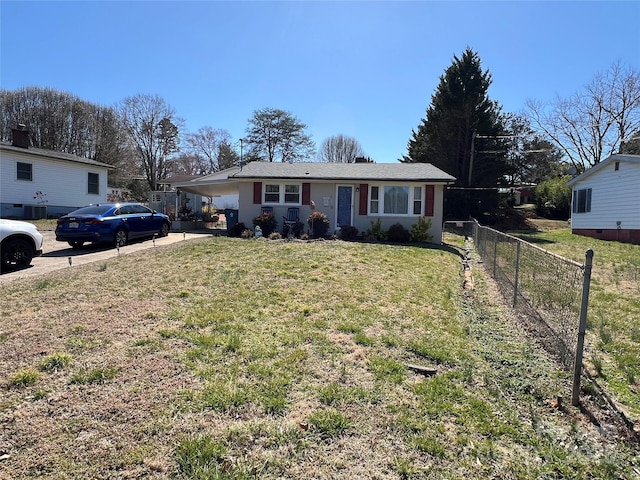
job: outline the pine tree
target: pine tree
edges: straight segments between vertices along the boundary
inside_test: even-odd
[[[457,184],[467,186],[495,186],[500,180],[504,171],[504,156],[501,151],[505,148],[499,139],[479,139],[483,137],[492,137],[504,132],[500,105],[489,99],[487,92],[492,80],[489,71],[483,72],[478,54],[468,47],[459,58],[455,55],[451,66],[446,69],[426,111],[426,118],[422,120],[416,131],[412,131],[412,137],[408,143],[408,154],[400,161],[408,163],[430,163],[456,177]],[[477,141],[471,142],[475,132],[478,136]],[[473,161],[471,178],[469,178],[472,157]],[[472,156],[472,143],[476,148]]]

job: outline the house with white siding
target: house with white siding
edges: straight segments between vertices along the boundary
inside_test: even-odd
[[[0,143],[0,217],[25,219],[56,218],[84,205],[106,202],[109,191],[107,187],[107,173],[112,167],[107,164],[68,154],[29,147],[29,131],[19,128],[13,130],[13,143]]]
[[[568,182],[572,190],[572,208],[571,223],[572,233],[601,239],[640,244],[640,155],[632,155],[614,154]]]

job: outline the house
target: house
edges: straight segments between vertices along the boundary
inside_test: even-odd
[[[572,189],[572,208],[571,223],[572,233],[602,239],[633,243],[640,243],[640,155],[628,155],[616,154],[607,158],[567,183]]]
[[[444,187],[456,179],[430,164],[420,163],[372,163],[368,162],[346,163],[276,163],[256,161],[209,176],[172,186],[209,196],[236,192],[238,196],[238,221],[252,228],[254,218],[266,208],[272,210],[281,230],[283,217],[287,216],[289,207],[299,208],[299,219],[306,224],[306,219],[313,210],[325,213],[330,221],[330,231],[338,230],[343,226],[355,226],[361,233],[371,228],[371,221],[381,220],[383,229],[388,229],[392,224],[399,223],[409,230],[422,215],[431,220],[431,235],[434,240],[439,241],[442,233]]]
[[[107,186],[107,174],[111,166],[103,163],[64,153],[29,147],[29,132],[21,127],[13,130],[12,144],[0,143],[0,217],[5,218],[37,219],[42,218],[56,218],[82,206],[106,201],[109,192]]]

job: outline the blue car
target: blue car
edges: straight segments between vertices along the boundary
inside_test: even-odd
[[[68,242],[71,247],[76,248],[82,247],[84,243],[107,243],[119,247],[125,245],[128,241],[139,238],[151,237],[155,235],[164,236],[169,234],[171,224],[168,216],[154,211],[139,203],[106,203],[86,206],[61,217],[58,221],[55,233],[57,241]]]

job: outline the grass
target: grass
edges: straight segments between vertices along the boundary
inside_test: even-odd
[[[141,253],[114,259],[103,272],[90,265],[52,273],[45,287],[27,279],[7,283],[0,292],[3,308],[0,349],[0,371],[11,372],[1,384],[0,417],[10,419],[0,432],[0,445],[15,445],[2,467],[7,478],[103,478],[126,477],[169,478],[469,478],[631,478],[640,466],[635,446],[608,429],[596,430],[576,408],[552,408],[548,402],[570,390],[570,377],[547,358],[520,329],[481,270],[474,272],[475,292],[463,292],[460,257],[448,250],[345,242],[296,242],[210,238],[157,248],[153,255]],[[438,368],[435,376],[425,377],[405,367],[410,363]],[[36,375],[35,380],[15,380],[24,369]],[[616,341],[615,326],[607,321],[605,330]],[[62,360],[61,352],[68,352],[69,362]]]
[[[640,387],[636,381],[640,376],[640,343],[638,339],[638,318],[640,318],[640,245],[635,245],[595,239],[572,234],[570,229],[563,224],[561,228],[547,228],[537,233],[516,235],[552,252],[584,264],[586,249],[592,249],[594,253],[591,288],[590,293],[586,344],[589,354],[586,359],[586,365],[594,375],[598,376],[598,382],[616,401],[620,406],[621,410],[633,420],[640,420]]]

